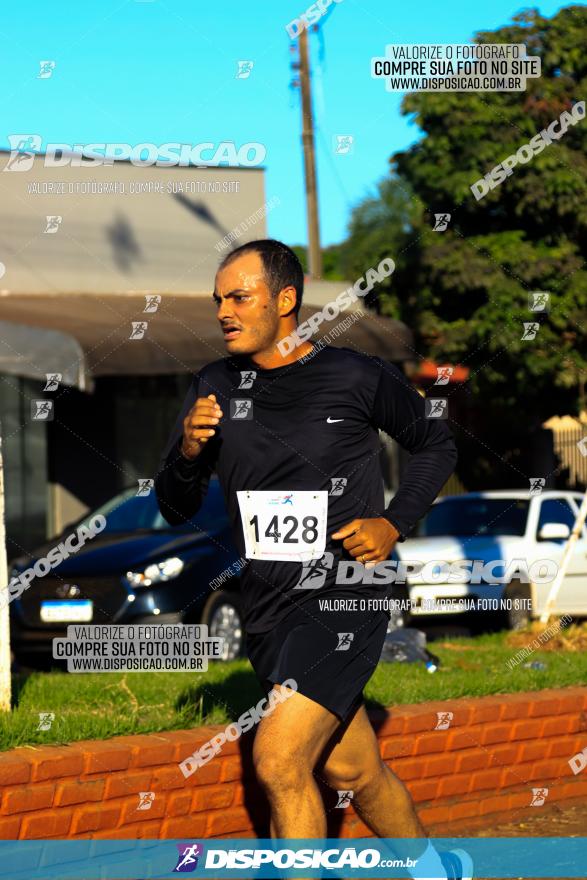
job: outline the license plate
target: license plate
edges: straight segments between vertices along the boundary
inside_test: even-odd
[[[93,604],[92,600],[73,601],[47,600],[41,602],[40,613],[40,617],[43,622],[83,622],[91,621],[93,617]]]

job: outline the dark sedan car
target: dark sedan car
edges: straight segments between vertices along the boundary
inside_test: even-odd
[[[225,638],[223,659],[233,659],[243,652],[243,631],[237,572],[243,565],[233,544],[223,496],[217,480],[212,479],[202,508],[191,522],[171,527],[159,513],[155,492],[138,496],[136,487],[123,492],[34,551],[34,555],[12,560],[11,577],[15,577],[80,527],[101,514],[106,520],[106,526],[79,550],[41,577],[35,577],[23,594],[10,604],[12,647],[17,658],[38,654],[51,655],[52,638],[65,635],[66,626],[72,622],[129,624],[142,623],[201,623],[209,625],[209,634]]]

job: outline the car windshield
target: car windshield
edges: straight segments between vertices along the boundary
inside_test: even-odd
[[[191,533],[200,529],[210,532],[223,527],[227,521],[226,509],[223,497],[217,479],[211,479],[207,494],[199,511],[191,521],[174,526],[170,526],[160,513],[154,491],[150,491],[147,495],[138,496],[136,487],[125,490],[85,517],[78,525],[87,525],[90,520],[98,514],[106,518],[106,525],[100,534],[127,533],[143,530],[171,530]]]
[[[87,525],[92,518],[98,515],[104,516],[106,520],[106,525],[101,534],[127,532],[145,529],[163,529],[169,527],[159,512],[153,491],[144,496],[137,496],[135,488],[131,488],[119,494],[94,511],[79,524]]]
[[[514,536],[521,536],[525,534],[529,501],[512,498],[463,498],[442,501],[434,505],[421,523],[417,533],[419,537],[450,536],[480,537],[505,535]]]

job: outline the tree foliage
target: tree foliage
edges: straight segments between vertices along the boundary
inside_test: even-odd
[[[353,278],[380,256],[392,254],[398,267],[388,286],[380,294],[382,310],[409,323],[416,333],[420,352],[441,362],[461,363],[471,369],[470,390],[506,428],[519,422],[522,413],[527,425],[537,425],[550,415],[576,412],[581,403],[587,367],[587,157],[587,120],[580,121],[528,163],[517,165],[505,181],[477,202],[469,187],[576,103],[587,98],[587,8],[572,5],[548,20],[536,10],[526,10],[505,27],[476,35],[477,43],[525,43],[528,55],[541,57],[542,76],[528,81],[525,93],[414,93],[405,97],[401,108],[424,133],[411,147],[391,157],[391,176],[379,184],[376,195],[362,202],[354,211],[342,257]],[[550,312],[531,313],[527,299],[532,291],[550,292]],[[443,233],[432,231],[434,213],[451,213],[450,227]],[[536,339],[522,341],[523,323],[536,320],[541,324]]]

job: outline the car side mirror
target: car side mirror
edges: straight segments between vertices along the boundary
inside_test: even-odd
[[[546,523],[540,528],[538,535],[538,540],[546,541],[549,540],[564,540],[568,538],[570,534],[570,530],[568,525],[560,523]]]

